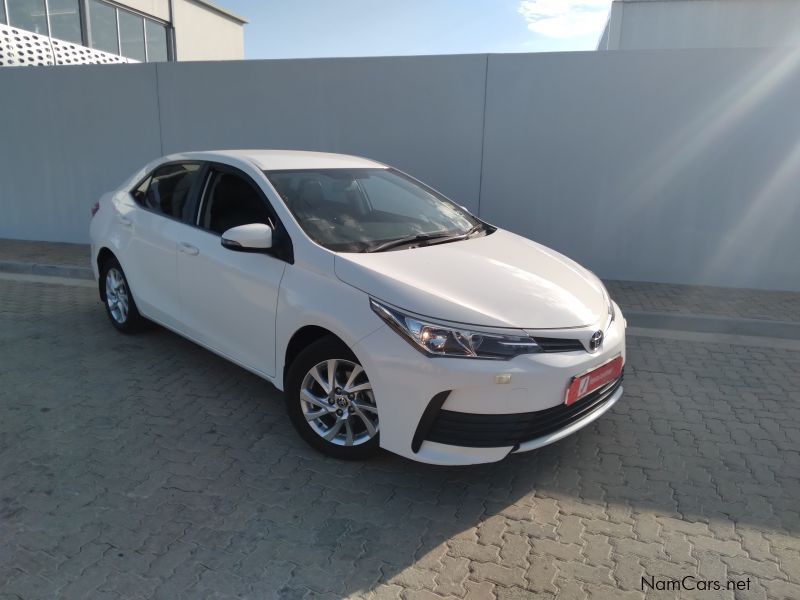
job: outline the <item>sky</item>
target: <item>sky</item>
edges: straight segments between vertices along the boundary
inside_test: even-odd
[[[250,21],[245,27],[245,59],[481,53],[538,52],[594,50],[604,27],[611,0],[403,0],[392,2],[384,0],[211,0]]]

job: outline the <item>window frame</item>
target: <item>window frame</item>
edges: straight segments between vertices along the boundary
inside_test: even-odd
[[[148,21],[164,29],[166,45],[166,62],[175,61],[174,42],[174,28],[171,22],[165,21],[130,7],[119,4],[111,0],[97,0],[97,2],[106,5],[115,10],[116,34],[119,51],[114,55],[126,58],[130,58],[122,53],[121,34],[119,24],[119,18],[120,12],[125,12],[133,15],[142,18],[142,33],[144,41],[145,63],[151,62],[149,58],[147,44],[147,25]],[[93,49],[91,31],[91,19],[90,0],[79,0],[79,5],[83,40],[80,44]],[[49,30],[49,12],[47,12],[48,24]]]
[[[82,45],[87,41],[87,32],[86,25],[87,21],[84,0],[76,0],[77,8],[78,25],[80,41],[67,40],[61,37],[53,35],[53,29],[51,19],[51,11],[49,1],[46,1],[45,10],[47,21],[49,37],[54,37],[57,39],[64,40],[70,43]]]
[[[166,21],[128,6],[123,5],[113,0],[96,0],[100,3],[114,9],[114,20],[116,24],[116,35],[118,52],[108,52],[94,47],[91,32],[91,17],[90,0],[77,0],[80,41],[70,40],[65,40],[66,42],[79,45],[125,58],[133,58],[122,53],[122,43],[119,22],[121,12],[136,16],[142,19],[142,35],[144,42],[145,63],[153,62],[149,58],[147,24],[151,23],[163,29],[165,38],[166,62],[172,62],[176,60],[175,39],[174,28],[172,22]],[[50,6],[47,0],[43,0],[46,32],[37,34],[60,39],[65,39],[53,35]],[[0,24],[15,27],[19,27],[10,23],[10,19],[7,0],[0,0],[0,7],[2,11],[0,15]]]
[[[118,13],[118,6],[102,0],[85,0],[84,7],[86,8],[87,24],[87,30],[88,36],[85,42],[86,46],[94,50],[118,56],[122,56],[121,54]],[[97,4],[113,10],[113,22],[115,27],[114,38],[116,42],[117,51],[116,52],[99,48],[94,45],[95,40],[92,31],[92,25],[93,17],[97,17],[97,13],[92,6],[93,4]]]
[[[234,166],[219,162],[203,160],[184,160],[176,159],[160,163],[148,171],[126,191],[137,208],[158,216],[201,231],[214,236],[221,241],[221,235],[202,227],[199,222],[211,178],[215,169],[219,171],[235,175],[243,179],[255,189],[275,223],[273,230],[273,247],[263,253],[290,264],[294,264],[293,240],[265,191],[249,174]],[[199,164],[201,168],[198,179],[193,185],[188,194],[187,202],[190,208],[188,212],[190,222],[147,207],[135,199],[134,192],[146,181],[152,178],[159,169],[176,164]]]
[[[161,61],[150,61],[150,50],[148,46],[149,35],[147,30],[148,22],[164,29],[165,50],[166,56],[165,61],[170,62],[175,60],[174,38],[174,30],[170,23],[161,21],[148,16],[140,15],[143,19],[143,34],[145,50],[145,63],[156,62],[163,62]]]
[[[147,51],[146,18],[135,12],[117,8],[116,16],[119,51],[119,55],[127,58],[131,58],[140,62],[148,62]],[[136,58],[123,53],[123,36],[122,28],[124,19],[130,17],[137,18],[139,21],[141,38],[141,47],[143,59]]]
[[[291,237],[265,191],[251,176],[235,166],[214,161],[205,161],[206,170],[203,176],[204,181],[194,208],[194,227],[221,240],[221,235],[202,226],[200,220],[208,198],[209,185],[215,172],[232,175],[240,178],[253,188],[270,216],[274,222],[273,233],[273,247],[263,253],[291,264],[294,263],[293,243]]]
[[[296,225],[306,239],[316,246],[330,252],[339,253],[350,253],[350,251],[333,249],[318,241],[306,230],[302,222],[294,213],[288,202],[281,194],[270,178],[270,174],[278,174],[333,170],[348,170],[348,168],[327,167],[323,168],[295,168],[273,169],[261,169],[261,172],[275,191],[278,200],[295,221]],[[419,187],[437,199],[455,207],[465,213],[470,219],[475,221],[475,225],[480,224],[487,228],[486,236],[495,232],[497,228],[489,224],[474,214],[468,209],[429,185],[402,171],[393,167],[387,166],[385,167],[355,167],[351,170],[379,170],[391,173]],[[375,210],[366,191],[359,185],[370,210]]]
[[[51,37],[51,32],[49,10],[46,0],[41,0],[44,9],[45,25],[46,33],[39,33],[22,27],[18,25],[13,25],[11,22],[11,16],[9,13],[8,0],[0,0],[2,2],[5,15],[5,20],[1,22],[7,26],[29,31],[37,35],[43,35],[41,36]]]
[[[132,186],[128,191],[137,208],[158,216],[169,219],[188,226],[195,226],[197,215],[197,200],[199,196],[198,192],[204,191],[205,187],[205,182],[208,176],[208,166],[206,162],[201,160],[171,160],[159,164],[149,171]],[[188,193],[186,201],[189,206],[190,222],[159,210],[155,210],[144,205],[138,201],[134,195],[138,188],[149,179],[150,181],[147,186],[148,192],[155,173],[165,167],[176,165],[188,165],[186,164],[199,165],[200,169],[197,179],[192,185]]]

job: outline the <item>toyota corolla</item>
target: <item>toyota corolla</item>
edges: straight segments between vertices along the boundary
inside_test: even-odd
[[[409,175],[375,161],[357,157],[314,152],[243,150],[183,153],[164,157],[145,166],[92,207],[91,233],[93,266],[101,297],[112,326],[124,333],[138,332],[147,321],[158,323],[273,383],[284,394],[289,418],[303,439],[318,450],[339,458],[364,458],[381,447],[414,460],[450,465],[491,462],[559,440],[596,420],[621,398],[625,353],[625,320],[597,276],[559,253],[490,224]]]

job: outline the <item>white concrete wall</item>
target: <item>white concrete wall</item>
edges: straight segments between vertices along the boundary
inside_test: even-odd
[[[244,58],[244,29],[241,23],[192,0],[173,0],[173,22],[175,30],[176,58],[180,61],[228,60],[240,60]]]
[[[800,3],[796,0],[617,0],[612,5],[607,29],[599,45],[599,50],[634,49],[770,47],[800,45]]]
[[[436,185],[468,207],[477,210],[480,175],[482,127],[486,56],[470,56],[368,59],[343,59],[244,61],[232,63],[170,63],[158,65],[163,146],[165,153],[216,147],[236,148],[255,147],[337,151],[367,156],[394,165]]]
[[[96,198],[146,161],[167,152],[218,147],[281,147],[351,152],[391,163],[432,184],[486,219],[551,246],[575,258],[603,277],[794,290],[800,291],[800,235],[800,118],[800,50],[665,51],[191,63],[0,70],[0,114],[9,115],[0,138],[0,237],[86,242],[89,208]]]
[[[150,15],[167,22],[170,20],[169,7],[169,0],[120,0],[119,4],[126,6],[143,13]]]
[[[122,69],[107,65],[11,68],[0,69],[0,112],[3,120],[0,129],[0,237],[60,241],[86,242],[90,207],[102,192],[118,185],[139,166],[161,154],[155,65],[135,64]]]
[[[800,120],[795,115],[800,102],[800,49],[788,51],[718,50],[540,54],[490,57],[480,216],[562,251],[606,278],[800,290]]]

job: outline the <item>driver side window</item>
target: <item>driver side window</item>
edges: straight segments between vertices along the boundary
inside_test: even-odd
[[[254,187],[252,183],[232,173],[214,170],[208,183],[200,217],[199,225],[203,228],[220,235],[225,231],[233,227],[253,223],[263,223],[275,228],[275,222],[261,195]]]

